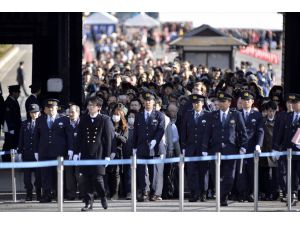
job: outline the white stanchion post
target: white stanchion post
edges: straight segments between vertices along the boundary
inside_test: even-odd
[[[259,153],[260,152],[256,151],[254,153],[254,211],[257,212],[258,210],[258,189],[259,173]]]
[[[291,179],[292,163],[292,149],[290,148],[288,149],[287,150],[287,154],[288,152],[287,157],[287,187],[288,191],[287,189],[288,194],[287,201],[288,211],[291,211],[292,210],[291,199],[292,195],[291,184]]]
[[[136,212],[136,177],[137,161],[136,154],[134,154],[131,158],[132,161],[131,166],[131,192],[132,208],[132,212]]]
[[[179,170],[179,211],[182,212],[184,211],[184,155],[182,154],[180,155]]]
[[[13,202],[17,202],[16,186],[15,168],[14,167],[11,169],[12,183],[12,194]],[[15,163],[15,151],[13,148],[11,151],[10,149],[11,158],[11,162],[14,163]]]
[[[63,163],[64,159],[63,157],[58,157],[57,160],[58,160],[57,171],[57,196],[58,210],[59,212],[63,212],[63,175],[64,167]]]
[[[218,152],[214,155],[216,156],[215,165],[215,178],[216,194],[216,211],[219,212],[220,212],[220,172],[221,158],[221,154],[222,153]]]

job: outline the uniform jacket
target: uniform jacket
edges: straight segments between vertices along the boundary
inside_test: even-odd
[[[21,120],[20,107],[18,101],[13,98],[14,97],[8,96],[4,104],[5,109],[4,116],[4,120],[6,123],[8,131],[10,131],[14,130],[15,134],[19,135],[19,133],[21,125]]]
[[[226,118],[225,125],[223,128],[220,118],[220,110],[211,112],[208,119],[207,128],[203,138],[203,151],[211,154],[215,154],[216,152],[220,152],[224,155],[237,154],[239,149],[242,147],[246,149],[247,148],[248,138],[245,125],[242,116],[240,112],[230,109]]]
[[[149,142],[150,144],[151,140],[156,140],[156,144],[154,148],[155,154],[155,155],[159,155],[158,152],[159,148],[158,147],[161,140],[164,134],[165,125],[164,116],[162,113],[157,111],[153,110],[151,114],[150,113],[149,123],[147,124],[145,120],[144,111],[137,113],[135,120],[134,127],[133,144],[133,148],[137,149],[137,156],[140,157],[147,157],[151,156],[149,146]]]
[[[23,162],[24,161],[35,161],[34,154],[33,146],[34,130],[36,129],[32,129],[32,119],[23,121],[21,126],[19,138],[18,150],[22,155]]]
[[[182,149],[186,149],[186,153],[185,151],[186,156],[195,156],[202,155],[202,146],[203,138],[205,131],[207,128],[208,116],[208,112],[203,110],[197,120],[197,123],[195,120],[195,111],[193,110],[186,113],[182,123],[181,135],[182,145]]]
[[[240,110],[241,113],[245,124],[248,138],[248,142],[246,150],[247,150],[247,153],[253,153],[256,145],[262,146],[263,144],[264,134],[263,123],[263,119],[261,113],[252,109],[251,108],[248,118],[246,122],[244,115],[243,110]]]
[[[63,116],[57,115],[53,124],[51,128],[48,128],[47,119],[47,115],[43,115],[36,120],[36,126],[34,136],[34,151],[39,154],[39,159],[48,158],[54,158],[60,156],[67,156],[67,150],[73,150],[73,133],[70,126],[69,118]]]

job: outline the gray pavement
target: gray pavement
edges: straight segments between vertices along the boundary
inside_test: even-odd
[[[58,202],[46,203],[41,204],[36,201],[31,202],[24,202],[16,203],[4,202],[0,202],[0,212],[56,212],[58,208],[57,203]],[[179,212],[179,200],[164,200],[157,202],[137,202],[137,212]],[[102,208],[99,200],[96,200],[94,204],[94,212],[131,212],[131,200],[126,200],[108,201],[109,208],[106,211]],[[211,200],[207,202],[203,203],[202,202],[190,203],[185,199],[184,208],[184,212],[216,212],[216,207],[215,201]],[[287,210],[286,204],[281,202],[275,201],[265,201],[263,202],[259,202],[258,212],[286,212]],[[229,207],[221,207],[221,211],[228,212],[254,212],[254,203],[241,203],[237,202],[229,201]],[[64,212],[80,212],[80,209],[85,205],[80,201],[65,201],[63,207]],[[298,206],[292,208],[293,211],[300,211],[300,203],[298,203]]]

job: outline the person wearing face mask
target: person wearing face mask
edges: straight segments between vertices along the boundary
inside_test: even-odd
[[[130,110],[127,115],[128,127],[128,137],[123,154],[123,158],[126,159],[130,159],[130,158],[132,155],[133,135],[134,127],[135,116],[137,113],[138,112],[134,110]],[[127,194],[126,195],[126,199],[129,200],[131,199],[131,165],[123,165],[123,193]]]
[[[114,107],[112,111],[112,115],[111,119],[115,129],[115,144],[110,156],[111,160],[116,159],[122,159],[124,150],[128,137],[128,129],[124,111],[125,109],[124,105],[120,104],[119,104]],[[110,198],[113,200],[117,200],[119,197],[120,175],[121,176],[123,168],[122,165],[110,165],[112,166],[108,166],[106,170],[107,174],[107,180],[110,194]]]

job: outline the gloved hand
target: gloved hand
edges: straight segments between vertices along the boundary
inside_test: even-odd
[[[258,153],[261,153],[261,147],[258,145],[257,146],[256,144],[255,149]]]
[[[72,150],[68,150],[69,161],[70,160],[72,160],[74,152]]]
[[[296,148],[300,150],[300,144],[296,144]]]
[[[117,153],[112,152],[110,156],[110,159],[113,160],[115,158],[116,154]]]
[[[38,153],[34,153],[34,156],[37,162],[39,159],[39,154]]]
[[[162,153],[160,156],[160,159],[164,159],[164,155]]]
[[[14,134],[14,130],[10,130],[9,132],[10,134]]]
[[[105,157],[106,162],[107,161],[110,161],[110,157]],[[107,167],[109,165],[107,164],[104,166]]]
[[[239,153],[242,154],[246,154],[246,149],[242,147],[242,149],[241,147]]]
[[[22,159],[22,155],[21,152],[18,156],[20,162],[24,161]]]
[[[78,154],[78,158],[80,161],[81,157],[81,153]]]
[[[272,156],[272,159],[275,161],[279,159],[281,157],[279,156]],[[276,154],[280,152],[278,151],[273,149],[272,152],[272,153]]]
[[[202,156],[207,156],[209,154],[206,152],[202,152]]]
[[[182,148],[182,153],[184,157],[185,155],[185,151],[187,150],[183,149]]]
[[[133,148],[132,153],[134,155],[136,155],[137,149]]]
[[[74,161],[78,161],[79,160],[79,156],[80,155],[77,154],[73,155],[73,159]]]
[[[12,154],[17,154],[17,150],[15,149],[11,149],[10,152]]]
[[[156,140],[151,140],[150,145],[150,147],[148,148],[153,149],[154,148],[156,144]]]

